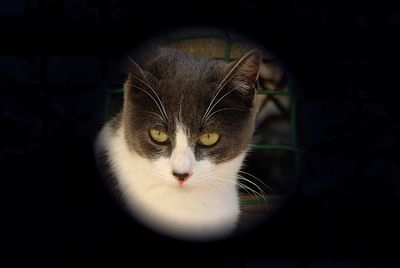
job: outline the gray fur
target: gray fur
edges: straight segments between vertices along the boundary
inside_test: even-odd
[[[258,70],[261,58],[257,51],[253,51],[237,64],[197,57],[167,48],[152,48],[139,51],[132,57],[134,61],[129,68],[129,76],[125,84],[124,106],[121,116],[115,119],[113,125],[116,129],[123,123],[128,147],[144,157],[151,158],[166,157],[170,156],[175,144],[174,140],[177,122],[186,128],[186,133],[190,140],[190,144],[197,160],[208,158],[217,163],[230,160],[246,150],[253,134],[255,117],[256,113],[254,103]],[[220,92],[220,97],[227,93],[229,94],[214,107],[213,111],[228,108],[232,110],[223,110],[214,114],[205,123],[201,120],[213,97],[216,93],[219,85],[231,70],[233,70],[228,78],[232,78]],[[164,130],[170,136],[170,142],[165,145],[154,144],[149,136],[149,129],[155,127]],[[217,131],[220,135],[220,139],[214,146],[204,147],[198,143],[198,138],[202,133]],[[165,108],[167,119],[163,120],[159,117],[164,117],[156,103],[149,95],[156,99],[149,86],[156,92]],[[233,87],[239,88],[232,91]]]

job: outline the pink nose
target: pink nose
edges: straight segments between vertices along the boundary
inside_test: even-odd
[[[190,176],[190,174],[188,173],[183,173],[173,172],[173,176],[177,179],[180,184],[183,184]]]

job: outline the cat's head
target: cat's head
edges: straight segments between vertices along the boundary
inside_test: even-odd
[[[256,111],[255,100],[261,55],[257,50],[250,51],[238,61],[230,63],[191,56],[171,49],[159,48],[144,56],[137,62],[132,62],[129,68],[129,76],[124,85],[125,91],[122,118],[128,148],[142,157],[148,159],[156,176],[172,187],[190,188],[206,184],[213,179],[236,175],[246,153],[253,134]]]

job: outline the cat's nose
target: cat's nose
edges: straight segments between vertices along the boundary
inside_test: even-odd
[[[185,182],[189,177],[191,175],[188,173],[183,173],[173,172],[173,176],[181,183]]]

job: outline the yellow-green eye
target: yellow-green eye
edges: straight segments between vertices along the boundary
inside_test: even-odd
[[[203,145],[207,146],[211,146],[215,144],[219,139],[219,134],[215,132],[209,132],[211,133],[206,133],[200,136],[199,138],[199,142]]]
[[[152,128],[154,129],[150,129],[150,135],[153,140],[160,143],[163,143],[168,141],[168,135],[164,132],[160,130],[156,129]]]

